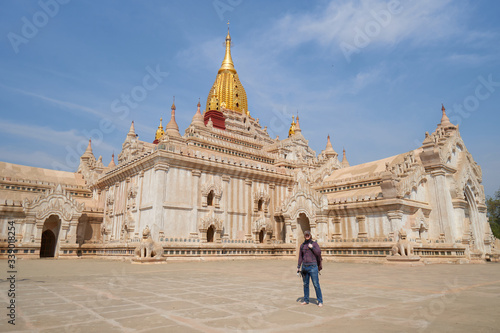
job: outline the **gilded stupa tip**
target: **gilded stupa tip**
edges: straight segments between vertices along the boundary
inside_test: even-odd
[[[160,123],[156,132],[155,137],[155,141],[158,140],[165,134],[164,131],[162,123],[162,118],[160,118]]]
[[[229,31],[229,21],[228,23],[228,32],[225,41],[225,47],[226,49],[224,58],[221,67],[218,72],[219,73],[226,71],[228,71],[232,73],[236,73],[232,59],[231,54],[231,39]]]
[[[295,116],[292,116],[292,122],[289,130],[289,134],[288,137],[290,137],[294,135],[295,133],[296,125],[295,120]]]
[[[225,40],[225,54],[220,69],[219,69],[214,83],[208,95],[206,102],[206,108],[207,112],[214,110],[219,111],[221,106],[225,109],[234,111],[249,115],[247,99],[246,93],[235,69],[231,54],[231,37],[228,29],[228,33]]]

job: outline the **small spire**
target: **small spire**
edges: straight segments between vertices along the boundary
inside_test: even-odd
[[[176,110],[175,101],[175,96],[173,96],[173,103],[171,107],[171,110]]]
[[[201,107],[200,100],[197,105],[197,111],[193,117],[192,120],[191,125],[195,125],[204,126],[204,120],[200,110]]]
[[[112,168],[112,167],[116,166],[114,159],[114,152],[113,150],[112,158],[109,164],[108,163],[108,168]]]
[[[332,144],[331,143],[330,137],[328,134],[327,138],[327,142],[326,147],[323,153],[324,153],[325,156],[329,158],[329,157],[333,157],[338,156],[338,155],[333,148]]]
[[[162,118],[160,118],[160,123],[156,132],[155,137],[155,141],[153,142],[157,143],[160,138],[164,136],[165,133],[162,124]]]
[[[175,105],[173,105],[171,113],[171,118],[169,122],[165,127],[165,133],[170,137],[180,137],[179,128],[176,122],[175,117]]]
[[[295,116],[292,116],[292,122],[289,130],[289,134],[288,137],[290,137],[294,135],[295,133],[296,125],[295,120]]]
[[[135,129],[134,125],[134,121],[132,121],[131,124],[129,131],[127,135],[127,136],[131,136],[136,137]]]
[[[343,148],[343,157],[342,162],[341,164],[343,168],[349,167],[350,165],[348,161],[347,161],[345,148]]]
[[[92,155],[93,157],[93,153],[91,145],[91,139],[89,139],[89,142],[87,147],[83,155],[81,156],[87,156]]]
[[[298,112],[297,110],[296,124],[295,129],[295,133],[300,133],[301,131],[299,123],[299,117]]]
[[[447,115],[446,114],[444,105],[442,103],[442,116],[440,125],[445,128],[451,127],[455,127],[450,121]]]

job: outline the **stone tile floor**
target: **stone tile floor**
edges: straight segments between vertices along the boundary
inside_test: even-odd
[[[124,261],[112,261],[92,259],[72,260],[40,259],[36,260],[18,260],[16,282],[16,326],[7,323],[7,262],[1,260],[5,273],[0,282],[1,332],[234,332],[350,332],[500,332],[500,264],[406,266],[325,262],[320,279],[325,303],[322,309],[313,304],[302,306],[298,302],[302,296],[302,283],[295,273],[295,262],[290,260],[251,260],[229,261],[173,262],[162,264],[139,265]],[[311,297],[316,296],[311,284]]]

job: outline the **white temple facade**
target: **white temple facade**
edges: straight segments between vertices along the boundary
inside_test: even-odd
[[[253,258],[261,256],[293,257],[305,231],[309,229],[322,248],[324,257],[330,260],[384,262],[390,259],[411,260],[396,250],[399,241],[411,244],[412,260],[423,262],[481,262],[499,259],[499,243],[492,234],[487,219],[481,169],[467,150],[456,125],[451,124],[443,107],[440,122],[432,134],[426,133],[421,147],[399,155],[351,167],[344,152],[340,161],[328,136],[325,150],[318,154],[311,149],[301,131],[298,117],[292,121],[288,139],[271,138],[258,119],[250,115],[246,94],[234,68],[230,51],[230,37],[228,32],[224,60],[207,98],[207,108],[202,113],[199,102],[191,123],[182,136],[175,119],[176,107],[172,105],[171,119],[165,127],[160,123],[153,143],[140,140],[132,123],[117,160],[106,166],[94,156],[90,140],[76,172],[66,172],[0,162],[0,256],[6,257],[10,250],[15,249],[17,256],[38,257],[132,257],[145,229],[150,230],[151,239],[163,246],[163,258]]]

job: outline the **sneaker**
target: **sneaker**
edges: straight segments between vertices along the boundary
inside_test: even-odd
[[[319,307],[323,307],[323,303],[319,303],[318,306]]]
[[[302,302],[301,305],[307,305],[310,303],[306,302]]]

